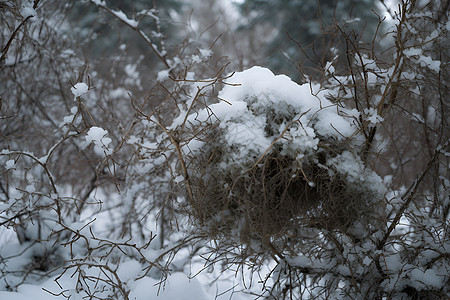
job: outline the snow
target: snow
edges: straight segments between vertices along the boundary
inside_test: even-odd
[[[444,285],[446,281],[446,276],[439,276],[436,272],[435,270],[431,269],[425,270],[425,271],[415,268],[411,270],[410,274],[410,278],[414,285],[418,290],[425,289],[432,287],[438,288]]]
[[[111,12],[118,18],[129,25],[130,26],[135,28],[137,27],[139,23],[135,20],[133,19],[129,19],[126,15],[126,14],[119,10]]]
[[[418,48],[410,48],[403,51],[404,55],[410,59],[416,62],[422,67],[427,67],[432,70],[436,72],[439,72],[441,63],[442,62],[438,60],[434,60],[430,57],[423,53],[423,50]],[[431,33],[433,34],[428,42],[437,37],[436,34]]]
[[[254,67],[242,72],[235,73],[226,81],[226,85],[219,93],[218,98],[225,100],[218,103],[210,105],[208,109],[203,110],[191,115],[188,119],[188,123],[194,126],[206,122],[220,120],[219,127],[224,130],[224,141],[230,145],[238,147],[234,154],[236,160],[246,159],[251,155],[259,156],[269,149],[273,142],[278,139],[284,146],[286,151],[314,151],[319,141],[316,136],[331,137],[337,140],[342,140],[355,135],[357,129],[352,123],[350,112],[336,106],[325,98],[325,93],[321,91],[319,85],[307,84],[299,85],[286,76],[273,74],[269,69],[261,67]],[[171,128],[178,126],[184,122],[186,112],[182,112],[174,121]],[[194,151],[203,144],[193,140],[185,148],[190,151]],[[272,118],[276,115],[282,116],[281,124],[277,124]],[[269,136],[266,131],[269,125],[274,132]]]
[[[103,7],[107,6],[106,5],[106,2],[103,0],[91,0],[91,2],[98,6]]]
[[[25,187],[25,191],[29,193],[32,193],[36,191],[36,189],[34,185],[31,184]]]
[[[134,85],[135,85],[139,87],[141,86],[141,79],[140,81],[141,76],[139,72],[137,70],[137,65],[135,64],[127,64],[124,69],[125,73],[126,73],[127,77],[125,80],[125,84]]]
[[[421,55],[422,53],[422,49],[416,48],[410,48],[403,51],[404,55],[406,55],[408,57]]]
[[[326,72],[330,73],[328,74],[333,74],[335,71],[335,69],[333,65],[332,66],[332,62],[327,62],[326,66],[325,67]]]
[[[382,117],[377,114],[377,110],[374,108],[365,108],[364,111],[365,115],[366,113],[365,119],[370,122],[372,126],[382,122],[385,120]]]
[[[21,14],[23,17],[24,18],[36,16],[37,14],[34,8],[33,9],[33,4],[30,0],[30,2],[25,2],[21,10]]]
[[[115,99],[127,98],[130,92],[130,91],[127,90],[123,88],[115,88],[117,89],[112,89],[108,91],[108,94],[110,98]]]
[[[78,97],[80,97],[88,92],[88,85],[82,82],[75,84],[71,89],[71,91],[75,98]]]
[[[204,58],[208,58],[212,56],[213,52],[211,49],[199,49],[199,51],[202,57]]]
[[[85,136],[86,142],[85,146],[87,146],[92,143],[94,143],[96,147],[95,148],[97,153],[101,154],[105,153],[109,156],[112,152],[108,147],[108,145],[113,141],[109,138],[104,136],[108,135],[108,131],[96,126],[92,126],[88,132],[86,138]]]
[[[160,82],[168,78],[169,76],[170,70],[166,69],[168,70],[163,70],[158,72],[157,77],[157,81]]]
[[[61,57],[62,58],[67,59],[71,57],[76,55],[76,53],[71,49],[66,49],[62,51],[60,55]]]
[[[92,127],[91,127],[87,135],[86,140],[89,143],[94,142],[99,145],[101,146],[101,141],[103,138],[107,133],[107,131],[99,127],[94,126]]]
[[[130,291],[129,299],[138,300],[171,300],[175,299],[196,300],[204,300],[211,299],[211,297],[202,285],[197,279],[190,279],[183,273],[177,272],[170,275],[166,282],[160,283],[158,280],[148,277],[143,278],[129,283]],[[54,296],[42,288],[44,288],[53,293],[59,293],[59,289],[53,278],[46,281],[40,285],[24,284],[20,286],[17,292],[12,292],[0,291],[0,299],[15,300],[40,300],[67,299],[61,295],[59,296]],[[66,289],[65,295],[69,293],[72,295],[71,299],[83,299],[81,294],[77,294],[76,290],[65,288],[71,286],[75,287],[76,278],[71,278],[68,276],[63,276],[63,278],[57,281]],[[125,264],[120,271],[122,275],[124,269],[129,268],[128,273],[134,276],[136,268],[139,263],[135,262],[131,264]]]
[[[0,299],[11,300],[28,300],[32,299],[37,300],[46,300],[55,299],[54,297],[49,294],[46,295],[41,292],[42,293],[34,293],[31,295],[24,293],[0,291]]]
[[[148,277],[139,280],[135,282],[130,295],[130,299],[142,300],[153,299],[148,296],[150,295],[155,295],[154,300],[171,300],[175,299],[196,300],[204,300],[211,299],[207,294],[201,283],[195,278],[189,280],[185,274],[180,272],[178,272],[171,275],[165,283],[162,283],[161,291],[158,293],[159,286],[158,281]]]
[[[431,126],[433,126],[436,121],[438,114],[438,113],[434,107],[430,105],[428,108],[426,116],[428,124]]]
[[[419,61],[420,66],[425,67],[427,67],[432,70],[438,73],[440,69],[441,61],[435,60],[434,60],[430,57],[425,55],[421,55]]]
[[[8,170],[14,168],[15,164],[15,162],[12,158],[11,160],[6,161],[5,166],[7,171]]]
[[[200,55],[195,54],[191,56],[192,61],[196,63],[200,63],[207,60],[212,56],[213,52],[212,50],[208,49],[198,49],[198,50],[200,53]]]
[[[363,261],[363,263],[365,266],[369,266],[371,264],[372,260],[372,259],[366,256]]]
[[[139,276],[140,273],[142,269],[142,267],[140,263],[134,260],[129,260],[131,261],[122,262],[119,266],[118,271],[117,269],[117,274],[121,280],[121,281],[125,282],[133,279]]]
[[[184,180],[184,176],[181,175],[177,175],[179,176],[175,177],[173,181],[175,182],[173,183],[178,183],[183,181]]]
[[[249,102],[254,110],[262,109],[266,106],[274,105],[282,111],[288,109],[294,109],[298,114],[300,120],[305,128],[311,121],[315,123],[314,127],[320,135],[327,136],[333,136],[341,140],[341,134],[346,135],[355,133],[355,129],[348,120],[338,114],[336,106],[326,99],[324,94],[318,85],[308,84],[299,85],[284,75],[274,75],[270,70],[260,67],[254,67],[243,72],[237,73],[226,82],[240,86],[228,85],[219,93],[219,97],[228,101],[233,105],[240,104],[239,108],[247,107]],[[223,103],[220,103],[222,109],[227,109]],[[314,96],[312,92],[318,93]],[[222,121],[224,118],[219,116]]]
[[[71,108],[71,115],[66,116],[64,117],[62,122],[60,122],[59,127],[60,128],[64,126],[73,122],[75,118],[76,113],[78,112],[78,108],[75,106]]]

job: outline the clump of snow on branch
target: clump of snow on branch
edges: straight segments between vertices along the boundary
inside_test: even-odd
[[[94,143],[96,152],[101,155],[103,154],[110,155],[112,154],[112,150],[108,147],[112,140],[106,136],[108,133],[108,131],[96,126],[92,126],[94,127],[91,127],[86,136],[86,142],[85,146],[87,146],[92,143]]]
[[[13,169],[15,165],[15,161],[12,159],[9,160],[5,162],[7,163],[5,164],[6,170],[8,170]]]
[[[82,82],[75,84],[71,89],[71,91],[75,98],[78,97],[80,97],[88,92],[88,85]]]
[[[32,1],[26,1],[22,6],[21,13],[24,18],[36,16],[37,14],[34,8],[33,9],[33,5]]]

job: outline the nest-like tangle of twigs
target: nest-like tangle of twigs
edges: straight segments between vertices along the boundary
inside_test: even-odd
[[[326,166],[326,160],[336,156],[335,152],[319,149],[316,156],[303,163],[293,157],[282,155],[276,149],[262,158],[256,165],[252,165],[255,160],[246,165],[230,165],[225,169],[219,166],[222,162],[223,151],[232,151],[232,149],[225,149],[213,144],[203,154],[196,157],[190,178],[190,182],[193,189],[195,202],[192,208],[192,214],[203,226],[212,238],[226,238],[229,242],[238,241],[245,244],[255,240],[263,243],[285,237],[296,232],[302,227],[345,231],[357,221],[375,211],[374,204],[380,195],[370,188],[363,178],[360,182],[350,182],[345,174],[341,174],[331,166]]]

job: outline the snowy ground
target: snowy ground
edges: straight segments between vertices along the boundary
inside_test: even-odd
[[[175,273],[170,277],[164,289],[159,290],[159,285],[157,281],[148,277],[135,282],[132,286],[132,290],[130,294],[130,299],[142,300],[155,299],[162,300],[183,299],[202,300],[211,299],[212,295],[208,295],[203,285],[196,279],[189,280],[184,273]],[[0,299],[11,300],[29,300],[31,299],[38,300],[66,299],[62,296],[57,297],[44,290],[53,290],[58,289],[58,287],[52,278],[40,285],[32,285],[26,284],[21,286],[18,292],[10,292],[0,291]],[[65,284],[70,285],[71,278],[64,278]]]
[[[213,276],[207,273],[201,273],[193,278],[187,274],[197,274],[199,270],[203,268],[201,264],[185,266],[186,273],[180,272],[176,272],[172,273],[163,285],[158,280],[148,277],[132,282],[133,280],[140,271],[142,266],[137,262],[132,260],[121,265],[119,274],[122,279],[130,278],[129,286],[130,290],[129,298],[135,300],[174,300],[178,299],[189,300],[201,300],[214,299],[223,300],[227,299],[234,300],[241,300],[252,299],[254,298],[237,291],[243,289],[241,278],[232,272],[224,275],[225,280],[220,280],[211,284]],[[65,289],[66,295],[75,289],[76,281],[76,276],[71,273],[66,274],[59,279],[56,271],[55,275],[42,282],[37,282],[34,284],[24,284],[19,287],[17,292],[0,291],[0,300],[44,300],[67,299],[62,295],[57,295],[61,290],[58,283]],[[13,231],[0,228],[0,252],[4,253],[11,249],[16,248],[18,242]],[[82,299],[73,296],[69,299],[76,300]]]

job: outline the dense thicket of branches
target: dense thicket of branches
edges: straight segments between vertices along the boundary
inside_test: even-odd
[[[289,21],[281,27],[241,26],[246,18],[236,14],[236,27],[209,16],[195,17],[196,13],[210,11],[196,1],[172,1],[144,8],[144,1],[126,2],[92,0],[86,3],[62,4],[59,1],[2,1],[0,4],[0,291],[16,291],[23,283],[39,284],[50,278],[58,282],[60,289],[48,292],[71,299],[79,295],[88,299],[134,299],[136,283],[151,279],[163,283],[173,271],[190,273],[190,266],[203,265],[211,280],[227,280],[227,274],[241,274],[244,290],[251,297],[260,296],[267,299],[444,299],[450,296],[449,237],[449,38],[448,1],[403,1],[388,7],[384,1],[377,2],[365,33],[347,24],[354,15],[345,10],[353,1],[337,1],[342,11],[328,9],[330,1],[323,1],[322,21],[326,17],[326,37],[333,37],[331,44],[322,44],[325,38],[307,36],[307,41],[294,39],[288,49],[290,60],[298,54],[310,59],[295,63],[282,57],[273,57],[272,65],[293,72],[287,76],[277,76],[263,67],[249,67],[269,61],[264,55],[275,49],[281,31],[295,31],[298,28]],[[274,1],[246,1],[242,6],[254,21],[268,15],[274,18],[305,9],[299,5],[302,1],[285,1],[275,14],[264,7],[273,8]],[[260,33],[266,29],[278,34],[270,41]],[[321,19],[311,19],[308,34],[320,29],[311,27]],[[107,25],[116,29],[111,37],[103,33]],[[269,43],[272,50],[257,52],[257,49]],[[365,1],[367,16],[373,1]],[[319,41],[311,48],[301,42]],[[381,7],[387,7],[386,18],[381,17]],[[210,5],[214,11],[223,12],[223,7]],[[302,84],[295,83],[290,78],[299,78]]]

